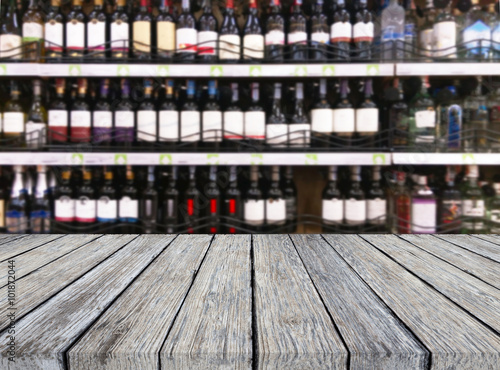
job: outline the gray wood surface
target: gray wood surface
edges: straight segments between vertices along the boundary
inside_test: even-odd
[[[500,264],[487,258],[451,243],[442,239],[439,239],[431,235],[403,234],[398,237],[410,242],[417,247],[430,253],[459,268],[464,271],[500,289]]]
[[[20,318],[25,314],[37,306],[45,301],[75,280],[79,278],[136,237],[135,235],[106,235],[69,253],[57,260],[44,266],[28,275],[16,281],[17,307],[17,317]],[[0,330],[4,330],[10,322],[6,316],[7,308],[7,299],[8,287],[6,286],[0,289]],[[81,237],[78,235],[72,235],[68,241],[72,238],[76,241]]]
[[[64,236],[55,234],[53,235],[27,235],[20,237],[15,237],[11,240],[7,238],[6,242],[0,245],[0,261],[3,261],[40,246],[53,240],[63,237]]]
[[[161,351],[161,369],[252,369],[252,308],[250,235],[217,235],[212,244],[170,332]]]
[[[470,235],[440,235],[436,235],[436,237],[440,239],[445,240],[473,252],[485,257],[489,258],[497,262],[500,262],[500,247],[498,244],[494,244],[484,239],[480,238]]]
[[[1,234],[0,237],[0,245],[14,240],[22,238],[28,235],[29,234]]]
[[[395,262],[358,236],[350,235],[325,235],[326,239],[375,292],[399,317],[432,353],[432,369],[496,369],[500,360],[500,338],[489,329],[444,296],[407,271]]]
[[[474,237],[477,238],[488,241],[499,246],[500,246],[500,236],[496,234],[473,234]]]
[[[357,369],[361,370],[370,368],[381,369],[426,369],[430,354],[400,322],[385,305],[339,255],[320,235],[291,235],[292,240],[309,273],[335,322],[350,352],[350,369]]]
[[[3,350],[1,359],[0,368],[5,369],[41,369],[48,370],[65,368],[65,352],[75,341],[134,279],[144,269],[158,256],[172,240],[174,236],[164,235],[149,235],[138,237],[84,276],[16,323],[17,359],[15,363],[8,361]],[[5,339],[6,332],[2,332],[0,336]]]
[[[213,236],[205,235],[179,235],[168,247],[126,290],[71,349],[68,353],[68,359],[71,370],[103,369],[158,369],[159,355],[160,349],[188,292],[194,277],[209,246]]]
[[[255,316],[257,335],[257,359],[259,368],[270,369],[282,368],[291,369],[346,369],[347,352],[337,331],[307,273],[288,235],[253,235]]]

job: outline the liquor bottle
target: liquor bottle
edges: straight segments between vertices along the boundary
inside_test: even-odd
[[[97,209],[95,189],[92,183],[92,173],[90,169],[84,168],[83,171],[83,183],[77,190],[75,213],[75,217],[76,223],[80,226],[90,226],[95,224],[97,220]],[[85,231],[89,231],[87,227]]]
[[[303,83],[296,83],[295,90],[295,110],[293,115],[290,121],[289,128],[289,142],[290,146],[295,147],[309,147],[310,145],[311,125],[309,119],[304,111],[304,96],[303,89],[304,91]]]
[[[234,0],[226,0],[226,7],[219,34],[219,61],[227,61],[234,62],[240,59],[241,40],[240,31],[234,13]]]
[[[52,229],[53,232],[68,233],[73,225],[74,226],[76,214],[76,201],[74,189],[71,185],[70,181],[71,177],[71,172],[68,168],[62,171],[61,178],[61,184],[56,189],[54,196],[54,219],[56,223]]]
[[[353,39],[355,47],[355,57],[364,60],[372,60],[372,48],[374,36],[373,14],[367,9],[367,0],[357,0],[357,11],[355,15],[355,23],[353,26]]]
[[[444,233],[459,233],[461,228],[462,208],[462,203],[461,194],[455,183],[455,172],[452,166],[448,166],[446,176],[446,186],[442,193],[441,198],[439,217],[439,223],[440,231]]]
[[[151,59],[151,44],[152,26],[153,20],[152,15],[149,10],[149,0],[141,0],[139,10],[135,16],[133,22],[133,56],[138,59],[144,60]]]
[[[3,137],[8,140],[6,144],[10,146],[21,146],[24,144],[25,122],[25,115],[24,110],[19,100],[20,92],[17,80],[11,80],[10,85],[10,100],[4,105],[3,120]]]
[[[266,144],[275,147],[285,147],[288,142],[288,126],[286,118],[282,111],[281,100],[281,83],[274,83],[274,96],[271,113],[267,119],[266,128]]]
[[[362,139],[358,144],[370,147],[374,147],[376,143],[375,138],[379,130],[379,111],[373,99],[373,80],[369,78],[364,81],[364,99],[356,110],[355,120],[356,132],[358,136]]]
[[[87,48],[89,55],[92,59],[96,59],[103,60],[106,56],[105,50],[109,47],[105,44],[108,39],[107,35],[108,25],[107,15],[105,13],[103,7],[103,0],[94,0],[94,8],[88,16],[87,31]]]
[[[130,147],[134,141],[135,129],[135,116],[133,106],[133,104],[130,99],[130,87],[128,79],[121,79],[121,97],[114,110],[115,135],[114,138],[115,143],[120,146]]]
[[[126,0],[116,0],[116,10],[112,13],[110,21],[110,37],[111,57],[115,59],[123,59],[129,57],[130,39],[130,24],[129,26],[130,19],[126,9]]]
[[[148,169],[147,183],[145,188],[142,192],[141,197],[139,203],[139,215],[141,222],[142,232],[148,234],[156,233],[158,213],[158,193],[155,189],[155,181],[154,166],[149,166]]]
[[[118,204],[118,217],[121,224],[120,232],[123,234],[137,231],[137,229],[132,227],[133,226],[138,225],[139,219],[139,211],[138,190],[134,183],[135,177],[131,166],[127,166],[126,171],[126,182],[123,188],[122,187],[120,198]]]
[[[493,136],[490,140],[490,148],[494,150],[500,149],[500,88],[495,89],[497,90],[491,92],[488,97],[487,105],[489,112],[489,135]]]
[[[350,22],[350,14],[345,8],[345,0],[336,0],[336,10],[333,16],[333,22],[331,26],[330,37],[330,42],[333,49],[334,59],[339,60],[348,60],[350,56],[350,44],[352,40],[352,26]]]
[[[24,58],[25,58],[31,61],[37,61],[37,58],[43,54],[41,41],[44,35],[44,15],[40,9],[37,0],[30,0],[29,6],[23,17],[22,34],[22,40],[24,48]]]
[[[109,145],[111,142],[113,127],[113,119],[111,110],[111,106],[108,101],[109,83],[109,79],[102,79],[100,87],[100,96],[96,103],[95,103],[92,115],[93,126],[92,131],[93,140],[94,144]]]
[[[136,113],[137,131],[137,141],[142,142],[157,142],[157,113],[155,105],[152,98],[153,91],[151,79],[144,79],[144,97],[138,108]]]
[[[208,182],[204,187],[205,196],[207,203],[205,209],[204,215],[207,220],[207,225],[206,232],[212,234],[220,232],[220,219],[221,193],[217,184],[217,166],[210,166]]]
[[[382,60],[391,60],[395,59],[400,60],[404,58],[404,51],[405,13],[404,8],[399,5],[397,0],[390,0],[389,5],[382,11],[381,20],[381,32],[382,54]]]
[[[196,27],[196,21],[190,10],[190,0],[182,0],[182,11],[177,20],[176,37],[176,51],[180,59],[185,60],[195,60],[197,50],[198,34]]]
[[[72,0],[72,10],[67,14],[66,19],[65,35],[66,37],[66,50],[67,56],[73,59],[79,59],[83,57],[86,43],[85,38],[85,29],[87,21],[87,18],[82,8],[82,0]]]
[[[437,203],[436,198],[427,185],[427,176],[418,176],[418,184],[412,193],[411,206],[411,233],[426,234],[436,233],[437,229],[436,221],[437,211]]]
[[[398,147],[407,147],[409,142],[409,108],[404,99],[404,94],[402,81],[398,79],[394,79],[394,86],[399,90],[399,99],[390,105],[388,114],[389,118],[389,127],[391,138],[391,147],[395,148]]]
[[[425,61],[430,62],[432,57],[434,56],[434,26],[435,12],[433,0],[426,0],[426,6],[424,10],[424,22],[421,27],[419,33],[419,45],[420,49],[419,52],[422,56],[426,57]]]
[[[338,232],[340,226],[344,220],[344,201],[343,196],[338,187],[337,178],[337,166],[328,166],[328,182],[322,193],[322,216],[323,232]]]
[[[196,187],[196,176],[195,178],[196,167],[190,165],[189,170],[189,182],[186,191],[184,192],[183,205],[180,209],[181,213],[183,217],[183,225],[185,225],[187,233],[191,234],[198,230],[199,216],[200,197],[200,193]],[[180,231],[183,232],[184,230]]]
[[[463,118],[462,103],[458,96],[457,89],[453,86],[448,86],[447,88],[450,93],[451,91],[452,99],[442,103],[437,110],[439,120],[437,125],[440,131],[439,138],[439,143],[442,148],[447,151],[461,149],[462,139],[462,126]],[[458,85],[458,81],[454,82]]]
[[[97,222],[102,223],[101,232],[113,233],[115,230],[111,228],[112,224],[116,223],[118,219],[118,207],[117,196],[113,180],[113,172],[110,168],[106,168],[104,175],[104,185],[99,189],[97,197]]]
[[[243,58],[246,60],[254,61],[258,62],[264,58],[264,44],[265,44],[262,27],[258,16],[257,1],[255,0],[249,0],[249,14],[243,30]]]
[[[177,175],[177,167],[173,166],[172,169],[167,178],[167,184],[163,192],[162,197],[162,204],[161,211],[162,217],[161,221],[162,227],[164,232],[169,233],[173,233],[177,232],[178,218],[179,196],[179,192],[176,187]]]
[[[485,209],[485,200],[483,192],[477,183],[479,175],[478,166],[474,165],[468,167],[467,181],[462,192],[462,204],[463,216],[461,233],[466,234],[476,234],[485,232],[485,227],[484,218],[486,214]]]
[[[387,202],[385,193],[381,186],[380,179],[381,181],[381,170],[380,166],[374,166],[372,169],[372,180],[366,195],[367,201],[366,214],[367,212],[367,222],[370,232],[386,232],[386,224]]]
[[[492,234],[500,234],[500,183],[496,182],[492,185],[495,191],[495,195],[490,201],[488,205],[489,221],[488,232]]]
[[[244,129],[245,137],[254,148],[261,148],[263,143],[264,143],[266,131],[266,117],[264,109],[261,104],[259,95],[260,95],[259,83],[255,82],[251,84],[251,103],[244,115]]]
[[[68,136],[68,113],[65,96],[65,80],[61,78],[56,78],[56,97],[51,103],[48,113],[48,138],[50,144],[59,144],[67,142]]]
[[[161,4],[158,10],[158,14],[156,18],[156,30],[157,52],[157,56],[161,59],[165,59],[169,61],[172,61],[175,54],[175,49],[176,45],[175,38],[175,23],[176,21],[171,11],[172,7],[171,0],[161,0]]]
[[[250,186],[244,196],[244,215],[243,217],[246,228],[254,232],[261,232],[263,228],[265,220],[265,202],[264,197],[259,185],[259,170],[257,166],[251,166],[250,171]]]
[[[287,166],[286,169],[282,188],[286,206],[286,229],[282,232],[289,233],[294,233],[297,228],[297,190],[295,184],[293,180],[293,171],[291,166]]]
[[[342,146],[350,146],[355,130],[355,110],[350,100],[349,95],[348,79],[342,78],[339,84],[339,97],[337,103],[334,105],[332,113],[332,130],[338,144]]]
[[[410,219],[411,215],[410,211],[411,207],[411,197],[409,192],[405,184],[406,178],[406,174],[403,172],[397,172],[397,187],[394,193],[395,217],[396,215],[395,221],[393,224],[393,228],[392,233],[405,234],[410,233],[411,227]]]
[[[197,39],[198,45],[197,47],[198,59],[205,62],[213,62],[217,60],[217,56],[218,30],[218,22],[213,13],[212,8],[212,0],[204,0],[203,5],[203,13],[198,21],[198,30]]]
[[[42,100],[41,81],[36,78],[33,82],[33,100],[29,109],[25,128],[26,134],[26,141],[28,148],[37,149],[41,148],[42,146],[46,144],[47,128],[47,113],[43,105]]]
[[[440,11],[436,18],[433,28],[433,35],[434,57],[456,58],[457,33],[457,28],[454,16],[451,12],[451,1],[449,1],[445,8],[440,10]]]
[[[284,58],[285,35],[284,30],[284,19],[281,13],[281,7],[280,0],[272,0],[270,13],[266,21],[265,48],[265,58],[270,61],[277,62],[282,62]]]
[[[464,99],[463,105],[464,115],[464,128],[463,132],[464,148],[467,151],[486,151],[488,146],[488,130],[489,126],[488,107],[487,97],[482,94],[482,76],[477,76],[477,87],[471,94],[471,95]]]
[[[491,40],[491,29],[488,14],[482,10],[479,0],[471,0],[472,4],[472,8],[470,8],[465,17],[465,27],[462,32],[462,37],[464,45],[466,49],[465,58],[468,59],[488,59],[490,54]]]
[[[63,54],[64,40],[64,17],[60,10],[61,0],[51,0],[51,5],[45,19],[44,31],[45,49],[45,57],[52,60],[60,60]]]
[[[280,232],[285,228],[281,227],[286,224],[286,204],[283,192],[280,186],[280,174],[278,166],[272,166],[271,171],[271,182],[266,196],[265,213],[266,227],[268,231],[275,231],[276,227]]]
[[[159,105],[158,120],[159,124],[158,133],[158,140],[161,142],[165,142],[172,144],[179,141],[179,114],[177,105],[174,99],[174,90],[175,86],[173,80],[167,79],[165,82],[165,100]]]
[[[436,117],[435,104],[433,99],[428,92],[428,88],[430,87],[428,78],[427,76],[421,77],[422,83],[420,92],[417,93],[410,102],[409,117],[410,145],[431,146],[435,145],[437,136],[436,125]]]
[[[332,108],[327,99],[327,79],[320,79],[319,86],[319,95],[317,100],[311,111],[311,127],[314,147],[328,147],[330,143],[330,139],[333,129],[332,112]]]
[[[497,9],[498,11],[499,4],[495,2],[496,3],[489,4],[488,12],[491,16],[491,47],[492,48],[491,53],[491,58],[497,61],[500,57],[500,19]],[[458,28],[458,21],[457,26]]]
[[[229,183],[227,188],[224,194],[224,204],[223,215],[227,217],[225,224],[227,224],[224,231],[230,234],[234,234],[239,232],[239,228],[241,224],[243,210],[242,203],[242,195],[240,189],[238,188],[237,173],[237,166],[231,166],[229,170]]]
[[[196,146],[198,141],[200,141],[200,130],[201,126],[200,121],[200,113],[198,109],[198,106],[195,100],[196,89],[195,80],[187,80],[187,98],[181,110],[180,117],[180,139],[181,143],[190,143],[183,146],[189,145]]]
[[[366,212],[367,208],[367,204],[364,192],[361,186],[361,166],[351,166],[350,170],[351,174],[351,185],[346,195],[344,203],[344,209],[345,221],[348,226],[349,231],[356,232],[362,230],[365,225],[367,220],[367,216]]]
[[[289,50],[290,59],[297,61],[306,61],[308,58],[308,50],[307,52],[308,45],[307,22],[302,10],[302,0],[294,0],[294,4],[288,22],[289,23],[287,39],[287,43]]]
[[[6,223],[7,233],[18,233],[22,234],[27,233],[29,229],[28,210],[28,197],[27,190],[24,184],[23,174],[23,170],[22,166],[14,166],[14,181],[11,190],[11,196],[6,208]]]
[[[87,102],[87,79],[83,78],[78,78],[78,92],[77,99],[73,102],[70,114],[70,142],[90,142],[91,134],[91,114],[89,105]]]
[[[229,106],[228,106],[223,114],[224,134],[224,140],[227,140],[228,147],[239,147],[239,143],[243,140],[244,134],[244,115],[240,107],[239,98],[238,83],[231,83],[232,98]]]
[[[417,44],[418,38],[417,34],[418,26],[418,20],[416,15],[416,11],[415,4],[414,0],[405,0],[405,15],[404,38],[404,60],[410,60],[414,59],[418,57]]]
[[[22,38],[21,36],[22,32],[16,7],[16,0],[9,0],[8,6],[2,21],[0,24],[0,59],[4,58],[15,59],[21,59],[22,55]]]
[[[203,108],[202,117],[202,126],[203,124],[202,137],[203,145],[205,146],[217,148],[222,141],[223,136],[222,133],[222,125],[223,119],[221,109],[219,104],[217,101],[217,80],[209,80],[208,85],[208,99]]]
[[[314,61],[325,61],[328,57],[328,47],[330,38],[329,31],[328,23],[328,19],[323,10],[323,0],[316,0],[313,6],[311,18],[311,48],[310,59]]]

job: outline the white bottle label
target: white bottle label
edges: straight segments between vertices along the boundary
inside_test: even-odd
[[[270,145],[277,146],[285,146],[288,141],[288,124],[266,124],[266,143]]]
[[[59,199],[55,200],[55,220],[62,222],[70,222],[74,221],[76,209],[76,204],[75,200],[65,196]]]
[[[416,127],[419,128],[434,128],[436,125],[436,112],[433,110],[425,110],[421,111],[417,111],[415,114],[415,119]]]
[[[327,109],[324,108],[320,109],[311,109],[311,127],[312,131],[324,133],[331,133],[333,129],[333,118],[332,109]]]
[[[353,27],[353,34],[354,42],[366,42],[366,41],[370,42],[373,40],[374,36],[374,24],[371,22],[366,23],[362,22],[357,22]]]
[[[103,220],[115,220],[117,217],[117,202],[116,200],[112,200],[107,197],[101,197],[97,202],[97,218]]]
[[[115,127],[126,128],[133,128],[134,126],[134,112],[130,111],[116,111],[115,114]]]
[[[176,35],[175,29],[176,27],[174,22],[164,21],[160,22],[157,22],[157,44],[160,54],[162,50],[171,51],[175,50],[176,43],[175,42],[175,33]]]
[[[24,114],[20,112],[4,112],[3,117],[3,129],[4,133],[21,133],[25,131],[24,118]]]
[[[340,133],[349,133],[355,131],[355,110],[351,108],[342,108],[338,109],[332,109],[333,132]]]
[[[37,123],[30,121],[28,121],[25,126],[27,146],[31,148],[36,148],[46,143],[46,123]]]
[[[302,32],[298,31],[300,32],[293,32],[288,34],[288,44],[296,44],[294,43],[306,44],[307,42],[307,34],[306,32]]]
[[[346,222],[364,222],[366,219],[366,200],[346,199],[344,203],[345,205],[345,216]]]
[[[202,116],[203,128],[202,141],[207,142],[222,142],[222,112],[218,111],[203,111]]]
[[[250,139],[259,140],[264,140],[266,132],[265,125],[266,127],[265,120],[266,122],[265,112],[261,111],[249,111],[244,113],[245,129],[245,136]]]
[[[275,222],[279,221],[286,220],[286,203],[284,199],[267,199],[266,202],[266,222]]]
[[[48,123],[49,127],[67,127],[68,123],[68,112],[65,110],[49,110],[48,115]]]
[[[263,224],[265,217],[265,200],[246,200],[244,203],[244,218],[245,222],[251,224],[255,225],[259,225]]]
[[[289,140],[291,145],[298,146],[306,146],[310,145],[310,138],[311,124],[289,124]]]
[[[264,35],[245,35],[243,39],[243,47],[244,45],[243,54],[245,59],[255,58],[256,59],[264,59]]]
[[[329,37],[330,35],[326,32],[315,32],[311,34],[311,41],[314,43],[329,44]]]
[[[491,37],[491,30],[489,26],[488,26],[480,20],[475,22],[475,23],[463,30],[462,34],[463,36],[463,42],[467,44],[466,46],[468,50],[469,48],[479,47],[480,41],[481,39],[481,48],[487,48],[492,44],[490,43]]]
[[[197,111],[181,111],[181,133],[180,142],[192,142],[200,140],[200,113]]]
[[[134,43],[133,46],[136,51],[148,53],[151,51],[151,23],[146,21],[135,21],[133,24],[133,39]]]
[[[43,38],[43,25],[39,24],[35,22],[24,22],[22,28],[22,33],[24,41],[37,41]]]
[[[80,222],[91,222],[95,221],[96,217],[96,200],[85,198],[81,198],[76,200],[76,220]]]
[[[433,29],[426,29],[421,31],[420,31],[419,35],[420,45],[423,54],[428,57],[432,57],[433,55],[433,43],[434,33]]]
[[[463,215],[467,217],[484,217],[485,215],[485,205],[484,200],[463,200]]]
[[[369,223],[376,224],[381,224],[385,223],[386,217],[386,200],[378,198],[376,199],[372,199],[367,201],[367,218]]]
[[[352,25],[348,22],[337,22],[333,24],[332,23],[331,30],[331,35],[330,33],[331,42],[350,42],[352,38]]]
[[[89,111],[71,111],[71,127],[82,127],[86,128],[91,126],[91,115]]]
[[[66,22],[66,47],[78,50],[81,50],[85,48],[85,30],[84,23],[80,22]]]
[[[181,28],[176,30],[176,46],[177,52],[182,53],[195,53],[197,49],[196,45],[198,38],[198,34],[196,29],[188,28]]]
[[[412,228],[413,233],[436,233],[436,219],[437,205],[435,200],[417,200],[416,202],[412,202],[411,212]]]
[[[119,202],[119,217],[122,218],[130,218],[137,219],[138,217],[138,200],[132,200],[131,198],[127,197],[123,197]]]
[[[110,34],[111,47],[112,49],[125,50],[129,50],[129,25],[127,22],[117,21],[111,24],[111,36]]]
[[[94,111],[93,114],[93,127],[98,128],[112,128],[112,112],[106,111]]]
[[[63,37],[63,24],[58,22],[46,22],[45,25],[45,37],[44,35],[45,43],[45,48],[52,50],[57,50],[62,51],[63,45],[64,44]]]
[[[447,21],[445,22],[440,22],[434,24],[433,32],[434,46],[435,51],[434,56],[438,57],[447,56],[453,56],[456,52],[456,23],[452,21]]]
[[[106,30],[105,26],[106,26],[105,22],[93,21],[87,22],[87,42],[88,48],[92,49],[103,50],[108,46],[105,45],[106,39]]]
[[[199,31],[198,34],[198,55],[216,55],[217,41],[218,37],[218,33],[213,31]]]
[[[224,138],[232,140],[239,140],[243,139],[244,133],[244,116],[243,112],[235,111],[224,112],[223,118],[224,122]]]
[[[322,199],[322,219],[331,222],[342,223],[344,218],[344,203],[342,199],[328,199],[330,200]]]
[[[283,31],[276,30],[272,30],[268,32],[267,32],[265,36],[265,45],[284,45],[285,43],[285,35]]]
[[[22,40],[20,36],[16,35],[6,34],[2,34],[4,35],[0,35],[0,58],[6,58],[10,57],[13,59],[20,59],[22,55],[21,44],[22,44]]]
[[[356,132],[377,132],[379,127],[379,112],[377,108],[360,108],[356,110]]]
[[[157,129],[157,116],[156,111],[137,111],[137,137],[138,141],[156,141]]]
[[[179,115],[178,111],[159,111],[159,141],[179,141]]]
[[[240,59],[241,39],[240,35],[219,35],[219,59]]]

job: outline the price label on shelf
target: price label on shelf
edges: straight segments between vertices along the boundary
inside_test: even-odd
[[[170,154],[160,154],[160,156],[159,161],[160,165],[171,165],[172,163],[172,155]]]
[[[84,155],[81,153],[73,153],[71,156],[71,164],[76,165],[82,165],[84,162]]]
[[[218,165],[219,163],[219,154],[207,154],[207,165]]]
[[[306,66],[304,65],[300,65],[302,66],[297,66],[294,71],[294,75],[298,77],[303,77],[308,75],[308,71]]]
[[[127,163],[127,154],[115,154],[114,159],[114,163],[117,165],[126,165]]]
[[[2,64],[1,66],[0,64],[0,75],[6,75],[7,73],[7,66]]]
[[[376,165],[382,165],[386,164],[386,155],[382,153],[377,153],[373,154],[373,164]]]
[[[462,161],[464,165],[472,165],[476,164],[476,160],[475,159],[474,154],[470,153],[466,153],[462,154]]]
[[[258,77],[262,76],[262,67],[260,66],[250,66],[249,69],[249,76],[252,77]]]
[[[79,65],[70,65],[69,64],[68,71],[69,76],[80,76],[82,75],[81,66]]]
[[[213,77],[222,77],[223,75],[223,67],[218,65],[212,65],[210,69],[210,75]]]
[[[128,65],[118,65],[117,68],[117,76],[119,77],[123,77],[130,76],[130,69]]]
[[[262,165],[263,163],[263,155],[261,154],[251,154],[250,160],[250,164],[253,165]]]
[[[332,65],[324,65],[322,69],[322,75],[327,77],[334,76],[335,74],[335,67]]]
[[[380,68],[378,64],[368,64],[366,68],[367,68],[366,72],[368,76],[375,76],[380,75]]]
[[[165,65],[161,65],[157,67],[157,75],[160,77],[167,77],[170,75],[169,66]]]
[[[316,154],[305,154],[305,164],[308,165],[317,165],[318,163],[318,155]]]

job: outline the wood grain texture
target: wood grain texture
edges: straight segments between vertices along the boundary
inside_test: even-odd
[[[468,273],[500,289],[500,264],[496,262],[446,241],[442,239],[438,239],[430,235],[405,234],[398,237],[410,242],[416,246],[438,257]]]
[[[396,369],[426,369],[430,354],[400,322],[364,282],[320,235],[291,235],[292,240],[309,273],[335,322],[349,350],[350,355],[350,369]]]
[[[59,238],[27,252],[15,257],[16,273],[16,279],[20,279],[31,272],[51,262],[56,260],[62,256],[98,238],[99,235],[86,234],[88,235],[79,235],[78,239],[69,235]],[[7,285],[7,269],[0,270],[0,287]]]
[[[21,279],[17,280],[16,284],[17,304],[17,317],[20,318],[25,314],[37,306],[45,301],[75,280],[79,278],[136,237],[135,235],[106,235],[96,240],[87,244],[80,248],[69,253],[57,260],[44,266]],[[6,317],[7,307],[7,286],[0,289],[0,330],[4,330],[7,326],[10,320]],[[80,235],[73,235],[66,241],[69,243],[79,239]]]
[[[252,305],[251,270],[251,235],[217,235],[211,246],[160,353],[161,369],[250,369],[252,365]]]
[[[500,236],[496,234],[474,234],[470,236],[477,238],[488,241],[499,246],[500,246]]]
[[[2,234],[4,235],[0,235],[0,245],[15,240],[22,238],[28,235],[29,234]]]
[[[434,235],[438,238],[445,240],[461,247],[485,257],[489,258],[497,262],[500,262],[500,246],[492,243],[484,239],[480,238],[470,235]]]
[[[0,245],[0,261],[3,261],[40,246],[53,240],[63,237],[64,236],[55,234],[53,235],[26,235],[22,237],[16,237]]]
[[[340,338],[288,235],[254,235],[253,239],[254,263],[254,289],[258,355],[258,367],[264,369],[286,368],[291,369],[346,369],[347,351]]]
[[[212,236],[206,235],[179,235],[168,247],[127,289],[68,352],[68,360],[71,369],[142,369],[158,369],[159,355],[160,349],[180,307],[192,283],[193,279],[210,244]]]
[[[500,360],[500,338],[489,329],[441,294],[430,287],[359,237],[354,235],[323,235],[335,249],[377,294],[412,331],[431,352],[432,369],[496,369]]]
[[[16,323],[17,361],[13,363],[7,360],[3,350],[1,359],[0,368],[5,369],[65,369],[64,359],[66,351],[75,341],[99,316],[131,282],[168,244],[174,236],[162,235],[147,235],[138,237],[84,276],[63,290],[44,304],[27,315]],[[0,334],[5,339],[6,332]]]

